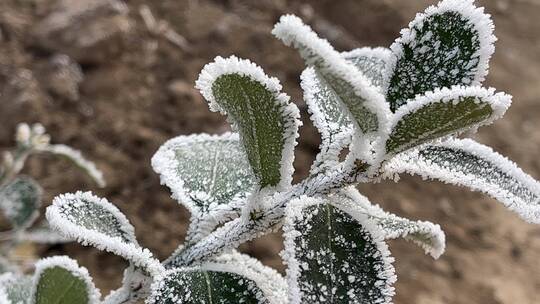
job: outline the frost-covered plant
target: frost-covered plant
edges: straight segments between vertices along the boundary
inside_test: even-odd
[[[189,209],[192,215],[186,242],[161,263],[137,243],[132,227],[124,216],[110,203],[89,193],[68,194],[57,197],[46,212],[51,226],[66,236],[124,257],[129,261],[122,287],[105,298],[104,303],[132,303],[144,297],[150,303],[390,303],[394,293],[393,284],[396,278],[386,240],[402,237],[415,243],[436,259],[444,252],[445,238],[439,226],[430,222],[408,220],[386,212],[358,192],[354,185],[375,182],[407,173],[464,186],[487,193],[531,223],[540,223],[540,184],[509,161],[489,148],[469,139],[458,139],[459,134],[470,133],[502,116],[510,104],[511,96],[480,86],[488,70],[488,61],[494,50],[493,26],[490,17],[470,0],[444,0],[416,17],[389,49],[366,47],[341,54],[294,15],[283,16],[272,31],[275,36],[299,51],[307,66],[300,78],[313,123],[322,135],[321,147],[308,177],[299,183],[292,184],[294,148],[300,124],[298,109],[281,90],[278,80],[267,76],[261,68],[247,60],[219,57],[203,68],[196,85],[208,101],[210,109],[226,115],[235,132],[218,135],[201,134],[177,137],[165,143],[153,157],[152,165],[178,201]],[[236,252],[235,248],[242,243],[280,228],[284,229],[285,247],[282,256],[288,267],[285,278],[254,259]],[[88,288],[86,294],[97,294]],[[339,157],[348,150],[344,160]]]
[[[12,288],[26,288],[29,277],[23,275],[28,262],[32,265],[34,261],[22,260],[12,253],[22,242],[29,242],[53,244],[69,241],[66,237],[51,229],[45,220],[36,223],[41,205],[42,188],[34,179],[20,174],[28,157],[34,154],[48,153],[66,158],[84,171],[102,188],[105,184],[102,174],[93,163],[83,158],[80,152],[68,146],[59,144],[50,144],[50,138],[41,124],[35,124],[31,126],[25,123],[21,123],[17,127],[15,136],[16,146],[3,154],[3,160],[0,164],[0,211],[4,219],[10,223],[10,230],[0,232],[0,293],[0,304],[4,299],[6,291],[13,303],[18,303],[15,299],[25,299],[26,297],[11,289],[5,290],[6,286],[12,286]]]

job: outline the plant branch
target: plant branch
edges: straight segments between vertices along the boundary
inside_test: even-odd
[[[342,172],[340,168],[333,171],[329,176],[323,175],[315,175],[294,186],[290,191],[277,193],[270,198],[270,201],[260,217],[254,217],[243,216],[227,223],[197,243],[186,248],[177,255],[171,257],[162,263],[167,268],[185,266],[207,259],[227,249],[232,249],[247,241],[263,235],[281,226],[284,215],[285,208],[288,202],[303,195],[311,196],[325,194],[343,186],[357,183],[359,177],[363,175],[369,167],[362,163],[362,165],[354,167],[347,172]]]
[[[4,169],[0,177],[0,186],[8,183],[23,169],[25,162],[29,155],[33,152],[32,148],[23,147],[15,149],[13,152],[6,152],[14,156],[8,163],[5,159],[4,162]]]

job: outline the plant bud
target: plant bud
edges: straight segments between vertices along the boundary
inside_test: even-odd
[[[20,123],[19,125],[18,123],[16,134],[16,138],[15,138],[18,143],[28,143],[30,139],[31,133],[30,127],[25,123]]]
[[[45,133],[45,129],[43,125],[39,123],[34,123],[32,127],[32,133],[35,135],[41,135]]]

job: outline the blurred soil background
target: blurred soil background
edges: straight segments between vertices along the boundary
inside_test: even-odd
[[[228,130],[224,117],[208,111],[206,103],[193,86],[201,67],[215,57],[234,54],[255,61],[271,75],[279,78],[302,111],[304,123],[296,153],[296,179],[304,177],[317,150],[320,137],[309,121],[298,83],[303,64],[297,53],[270,36],[271,28],[281,14],[295,12],[342,51],[365,46],[389,46],[411,19],[433,1],[368,0],[316,1],[210,1],[76,0],[0,0],[0,150],[12,146],[15,127],[18,122],[42,122],[52,136],[54,143],[64,143],[81,150],[104,171],[108,186],[97,190],[92,182],[67,163],[46,157],[33,157],[24,172],[36,177],[46,190],[44,205],[48,205],[56,194],[78,190],[91,190],[115,203],[134,224],[139,241],[163,260],[183,241],[189,221],[189,213],[174,201],[151,168],[149,160],[161,144],[175,135],[205,132],[220,133]],[[391,241],[399,280],[394,303],[403,304],[449,303],[540,304],[540,228],[526,223],[491,199],[468,190],[403,175],[400,183],[388,182],[360,187],[364,193],[387,209],[403,216],[439,222],[447,235],[447,252],[436,262],[418,248],[403,241]],[[540,22],[540,0],[488,0],[479,2],[493,15],[499,40],[487,84],[514,95],[514,103],[503,120],[480,130],[476,138],[514,160],[534,177],[540,178]],[[39,255],[67,254],[87,267],[104,293],[119,286],[125,263],[118,257],[76,244],[37,247]],[[242,246],[242,250],[261,259],[266,264],[285,271],[278,254],[282,248],[280,234],[274,234]]]

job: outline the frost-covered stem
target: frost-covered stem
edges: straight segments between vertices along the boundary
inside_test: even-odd
[[[10,182],[23,168],[26,160],[32,152],[32,148],[28,147],[18,147],[12,152],[7,152],[8,157],[4,157],[3,169],[0,173],[0,187],[1,187]],[[7,258],[10,254],[10,252],[20,241],[20,231],[16,229],[0,233],[0,240],[1,244],[0,249],[0,253]]]
[[[0,186],[1,186],[9,182],[13,178],[21,171],[24,166],[25,162],[28,157],[32,152],[32,148],[28,147],[19,147],[13,152],[6,152],[13,157],[9,161],[5,160],[3,164],[4,168],[0,175]]]
[[[140,291],[135,289],[130,286],[123,286],[118,289],[113,291],[112,291],[110,295],[106,297],[104,301],[101,303],[106,304],[132,304],[136,303],[140,299],[134,295]]]
[[[347,172],[336,170],[328,176],[319,174],[313,176],[294,186],[289,191],[278,193],[271,198],[270,202],[260,216],[244,216],[229,222],[200,241],[182,251],[177,255],[170,258],[163,263],[166,268],[185,266],[201,261],[220,253],[225,250],[235,248],[241,244],[254,238],[265,234],[277,228],[281,225],[284,214],[286,204],[293,199],[303,195],[312,196],[324,194],[328,193],[335,189],[341,188],[345,186],[357,183],[360,176],[364,174],[367,170],[367,166],[359,166]]]
[[[14,231],[12,230],[8,230],[10,231],[4,231],[0,232],[0,243],[1,241],[5,241],[12,240],[14,237]]]
[[[124,275],[124,279],[120,288],[111,292],[104,300],[102,303],[105,304],[132,304],[137,303],[144,297],[148,296],[147,291],[149,290],[149,286],[151,282],[148,276],[140,272],[134,265],[130,264],[130,265],[125,271]]]
[[[0,233],[0,254],[4,257],[10,261],[11,259],[11,252],[13,248],[17,245],[19,241],[18,238],[19,234],[18,231],[14,230],[9,230],[11,231],[7,231]]]

